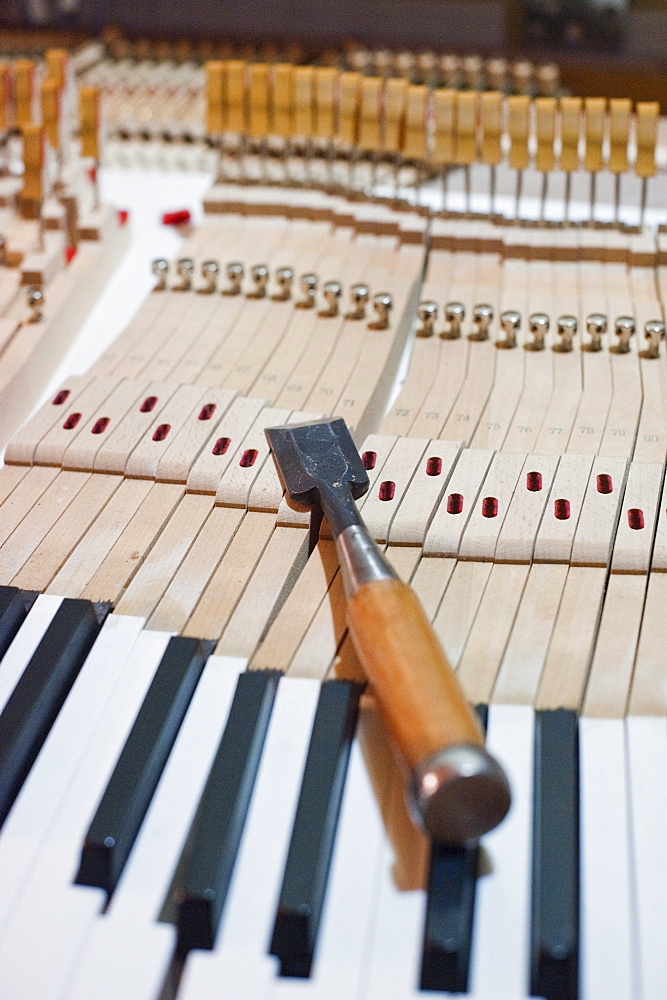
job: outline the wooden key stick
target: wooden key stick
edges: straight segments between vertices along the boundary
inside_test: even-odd
[[[409,799],[414,814],[435,839],[460,843],[476,837],[500,823],[510,805],[509,787],[501,767],[484,751],[481,731],[416,595],[397,576],[370,539],[353,500],[367,490],[368,477],[343,420],[279,428],[266,431],[290,499],[310,506],[319,505],[328,519],[336,543],[347,602],[347,621],[359,656],[373,688],[385,722],[410,777]]]

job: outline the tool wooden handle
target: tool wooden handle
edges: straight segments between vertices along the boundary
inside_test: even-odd
[[[482,732],[415,593],[398,579],[386,577],[359,583],[348,597],[347,619],[354,643],[373,689],[387,728],[409,772],[408,800],[412,813],[433,839],[458,844],[474,840],[495,827],[506,816],[512,797],[507,779],[499,763],[484,749]]]
[[[447,747],[463,744],[483,745],[482,731],[423,609],[412,589],[398,579],[386,579],[365,584],[347,602],[347,620],[354,644],[369,681],[372,685],[387,728],[410,771],[431,755]]]

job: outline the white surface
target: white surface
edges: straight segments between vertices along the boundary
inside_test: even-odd
[[[307,980],[278,979],[269,995],[276,1000],[286,1000],[298,997],[320,1000],[339,1000],[356,996],[365,961],[369,932],[375,920],[384,829],[375,791],[372,786],[360,744],[356,739],[352,746],[329,879],[311,977]]]
[[[143,631],[132,649],[121,678],[69,786],[68,791],[51,826],[49,837],[30,872],[0,940],[0,996],[18,1000],[50,1000],[57,996],[86,939],[92,921],[103,905],[105,894],[100,890],[72,885],[78,868],[82,841],[92,816],[112,772],[121,749],[169,639],[169,634]]]
[[[631,814],[631,839],[636,900],[635,906],[638,934],[638,956],[639,974],[643,1000],[663,1000],[667,995],[667,725],[664,717],[630,717],[626,721],[626,726]]]
[[[227,995],[248,1000],[259,1000],[278,971],[277,960],[267,954],[272,932],[297,801],[320,685],[316,680],[283,678],[280,683],[233,877],[215,948],[212,952],[193,951],[188,958],[178,1000],[218,1000],[222,984]]]
[[[397,887],[394,877],[394,869],[398,862],[389,836],[385,833],[380,862],[380,885],[375,916],[368,944],[362,985],[359,991],[359,1000],[407,1000],[417,993],[420,976],[426,897],[425,892],[419,889],[403,890]],[[391,806],[396,812],[401,808],[404,791],[402,776],[397,772],[392,783]]]
[[[581,921],[581,995],[587,1000],[637,1000],[641,995],[633,970],[632,957],[635,946],[631,905],[629,825],[624,720],[581,718],[580,723]]]
[[[89,943],[79,961],[76,974],[60,995],[68,1000],[153,1000],[158,994],[170,962],[176,939],[175,926],[155,921],[163,904],[224,729],[236,686],[239,663],[215,656],[208,660],[152,800],[126,867],[106,914],[95,919]]]
[[[54,817],[65,794],[75,768],[84,753],[102,714],[115,683],[144,623],[144,618],[110,615],[106,620],[94,645],[3,827],[0,837],[0,925],[9,912],[36,855],[48,836]]]
[[[483,845],[491,861],[492,873],[478,880],[472,948],[470,983],[473,994],[495,996],[497,1000],[509,1000],[526,994],[529,971],[530,886],[533,788],[533,751],[534,709],[528,706],[492,705],[489,710],[487,748],[508,771],[512,792],[512,807],[505,820],[484,838]]]
[[[99,171],[101,200],[130,212],[127,224],[132,229],[129,248],[96,303],[73,344],[54,373],[38,405],[45,401],[68,375],[84,373],[122,331],[136,312],[155,283],[149,264],[156,257],[172,258],[183,241],[181,231],[161,224],[162,212],[187,208],[191,211],[193,224],[198,224],[203,216],[202,199],[212,182],[212,174],[180,171],[171,173],[133,169],[105,168]]]

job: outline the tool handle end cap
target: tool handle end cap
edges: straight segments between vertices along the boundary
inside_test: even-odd
[[[508,812],[511,802],[510,788],[502,767],[484,748],[474,744],[461,744],[444,749],[428,757],[413,772],[408,793],[412,810],[418,821],[433,840],[444,843],[461,844],[475,840],[496,827]]]

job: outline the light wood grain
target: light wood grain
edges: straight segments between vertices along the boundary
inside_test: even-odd
[[[327,593],[332,581],[338,570],[338,560],[334,543],[329,540],[321,539],[277,614],[249,663],[249,669],[274,669],[287,671],[298,647]]]
[[[667,575],[661,572],[652,572],[649,577],[640,636],[636,656],[628,708],[628,714],[663,717],[667,714],[667,672],[665,668],[665,650],[667,646],[667,616],[665,611],[667,596]]]
[[[602,613],[582,709],[586,716],[606,718],[622,718],[625,714],[630,692],[631,679],[644,604],[647,581],[645,576],[620,573],[609,576]]]
[[[274,522],[270,516],[254,513],[245,515],[224,556],[211,577],[184,629],[182,634],[201,638],[218,639],[232,614],[273,532]]]
[[[18,572],[59,518],[67,509],[89,478],[88,473],[61,472],[42,493],[0,549],[0,581],[8,584]]]
[[[122,479],[117,476],[97,475],[90,476],[59,518],[39,543],[12,581],[12,585],[28,590],[44,591],[56,575],[81,539],[104,508],[120,485]],[[75,596],[68,593],[62,596]]]
[[[173,575],[147,623],[148,628],[179,633],[185,626],[238,529],[243,515],[243,511],[227,508],[213,507],[187,553]]]
[[[607,578],[606,570],[598,567],[571,567],[568,573],[559,610],[537,696],[536,708],[546,710],[562,708],[578,711],[581,706]]]
[[[255,649],[293,585],[306,562],[308,539],[303,532],[289,528],[276,527],[254,570],[249,582],[220,638],[216,651],[220,655],[251,657]],[[274,519],[271,514],[257,515],[262,516],[273,523]]]
[[[169,523],[169,519],[183,496],[182,487],[172,484],[154,484],[132,517],[123,525],[116,541],[100,563],[98,554],[94,562],[99,566],[84,587],[80,596],[90,600],[101,600],[117,602],[135,574],[141,566],[154,541],[158,538],[164,525]]]
[[[67,559],[46,590],[49,593],[73,597],[79,597],[97,570],[100,562],[100,553],[109,553],[151,490],[152,484],[147,481],[134,481],[122,480],[118,488]],[[105,478],[112,479],[117,478],[110,476]]]

